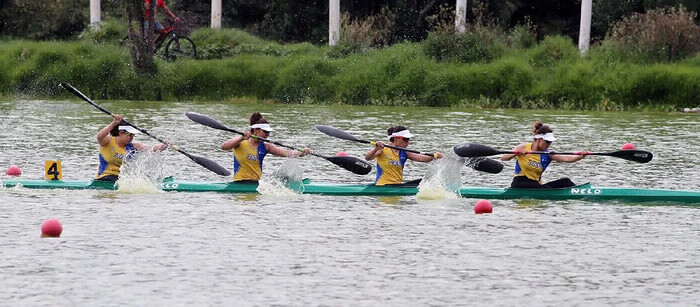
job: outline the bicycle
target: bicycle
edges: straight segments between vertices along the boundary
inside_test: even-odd
[[[179,58],[197,58],[196,44],[186,35],[180,35],[176,28],[178,23],[174,23],[163,30],[166,33],[161,40],[155,42],[156,44],[154,51],[155,55],[164,46],[166,47],[162,53],[164,58],[169,61],[173,61]],[[122,42],[128,42],[128,35],[122,39]],[[155,35],[160,36],[160,33],[155,33]]]
[[[179,23],[175,23],[164,29],[166,33],[163,39],[156,44],[155,53],[165,44],[165,48],[163,55],[166,60],[173,61],[179,58],[196,58],[197,54],[195,43],[186,35],[181,35],[176,31],[175,26]],[[168,42],[164,44],[165,40]]]

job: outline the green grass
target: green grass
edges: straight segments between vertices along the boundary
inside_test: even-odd
[[[121,30],[119,24],[107,24],[100,30],[105,33],[84,33],[78,41],[44,42],[5,39],[0,46],[0,96],[17,95],[50,98],[66,97],[70,95],[56,86],[60,82],[69,82],[96,99],[163,100],[235,100],[241,96],[287,103],[382,105],[500,107],[601,110],[649,109],[656,110],[677,110],[684,107],[697,107],[700,96],[700,55],[673,63],[654,63],[644,59],[633,59],[608,44],[594,46],[588,56],[581,56],[569,38],[552,36],[528,48],[497,46],[497,52],[485,56],[482,49],[475,49],[443,59],[435,56],[436,42],[406,43],[341,55],[332,48],[304,43],[285,45],[263,40],[239,30],[229,29],[221,30],[201,29],[191,34],[202,55],[201,59],[169,62],[157,57],[158,74],[154,79],[135,74],[131,68],[129,50],[116,39]],[[459,43],[477,47],[472,36]]]

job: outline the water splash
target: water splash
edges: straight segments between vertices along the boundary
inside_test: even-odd
[[[116,183],[118,187],[117,192],[121,194],[149,194],[162,193],[159,187],[159,183],[163,177],[162,173],[164,160],[161,153],[155,153],[149,151],[137,153],[132,159],[125,160],[121,167],[119,179]]]
[[[259,182],[257,190],[261,195],[268,196],[291,196],[300,194],[304,191],[300,189],[303,176],[303,170],[300,166],[297,159],[291,158],[285,161],[278,169],[268,176],[263,176]]]
[[[424,178],[418,186],[419,191],[417,195],[418,199],[424,200],[459,199],[459,189],[461,185],[461,170],[463,163],[462,159],[451,153],[447,153],[444,157],[429,164],[428,170]]]

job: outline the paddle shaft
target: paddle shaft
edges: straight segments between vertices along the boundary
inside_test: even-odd
[[[375,145],[377,143],[358,139],[354,136],[344,131],[329,126],[321,125],[315,125],[316,129],[325,134],[338,138],[365,144]],[[487,158],[483,158],[478,161],[473,160],[471,161],[477,163],[468,164],[476,170],[491,173],[499,173],[503,168],[503,164],[492,159]],[[414,150],[387,145],[384,146],[386,147],[399,150],[405,150],[414,153],[429,156],[436,158],[436,154],[425,153]]]
[[[416,150],[409,149],[395,146],[384,144],[384,148],[385,147],[393,149],[402,150],[409,152],[423,155],[428,156],[435,158],[437,154],[433,154],[425,152],[421,152]],[[373,146],[376,146],[377,142],[375,141],[367,141],[357,140],[362,142],[363,143],[369,144]]]
[[[186,156],[193,161],[218,174],[226,176],[230,175],[230,172],[213,161],[203,157],[195,156],[184,151],[173,145],[169,145],[173,150]],[[61,83],[60,86],[69,91],[83,100],[87,102],[99,110],[113,117],[115,116],[113,113],[94,102],[84,94],[68,83]],[[148,136],[162,143],[167,144],[167,142],[158,137],[151,134],[146,130],[139,127],[123,118],[122,121],[130,125],[134,128]]]
[[[282,147],[290,149],[301,152],[306,152],[302,149],[280,143],[277,141],[270,140],[265,138],[253,135],[248,136],[250,137],[261,141],[266,142]],[[245,135],[245,133],[226,127],[225,129],[221,129],[223,130],[235,133],[242,135]],[[310,155],[322,158],[326,158],[326,156],[319,155],[311,152],[310,151]]]
[[[538,154],[561,155],[596,155],[613,156],[614,154],[615,153],[605,152],[588,152],[584,151],[570,152],[558,152],[536,151],[527,151],[523,153],[524,152],[516,151],[498,151],[498,154]]]
[[[467,143],[458,145],[453,148],[456,154],[462,157],[481,157],[502,154],[512,154],[516,155],[523,154],[537,154],[560,155],[597,155],[614,157],[641,163],[647,163],[653,159],[653,153],[646,151],[633,149],[627,150],[622,150],[611,152],[590,152],[586,151],[570,152],[533,151],[519,152],[521,151],[513,150],[509,151],[497,150],[488,146],[476,143]]]

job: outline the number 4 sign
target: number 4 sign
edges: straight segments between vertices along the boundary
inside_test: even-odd
[[[61,161],[57,160],[56,161],[48,160],[49,161],[45,161],[45,176],[46,180],[61,180],[62,178],[62,172]]]

